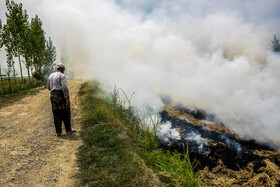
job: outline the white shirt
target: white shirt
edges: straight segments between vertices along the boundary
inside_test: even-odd
[[[52,91],[55,90],[62,90],[64,94],[65,99],[68,99],[69,97],[69,89],[68,91],[66,76],[62,73],[59,71],[57,71],[53,73],[49,76],[48,81],[48,90]]]

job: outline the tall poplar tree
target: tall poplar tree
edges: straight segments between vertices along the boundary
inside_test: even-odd
[[[2,22],[0,18],[0,49],[1,49],[3,45],[2,42]],[[4,85],[3,80],[2,73],[1,69],[2,71],[1,63],[0,61],[0,76],[2,85],[2,89],[4,92]]]
[[[11,42],[12,52],[14,56],[18,57],[20,70],[21,78],[23,80],[22,68],[21,61],[21,56],[23,48],[23,40],[25,33],[24,33],[26,30],[26,26],[28,22],[28,16],[26,10],[24,11],[22,7],[22,3],[17,4],[12,0],[13,1],[6,0],[6,4],[8,12],[6,12],[6,22],[11,35]]]
[[[45,55],[44,73],[45,76],[49,76],[49,75],[51,71],[51,67],[53,63],[56,59],[56,48],[53,44],[53,40],[52,42],[51,37],[49,37],[49,39],[46,44]]]
[[[10,88],[11,91],[10,76],[10,71],[12,67],[13,69],[13,74],[15,85],[15,87],[17,87],[17,83],[15,75],[14,61],[13,58],[13,45],[12,38],[11,34],[9,30],[10,29],[6,22],[6,24],[3,26],[2,35],[1,33],[2,38],[2,42],[5,46],[5,49],[7,58],[8,74],[7,72]]]
[[[29,22],[25,23],[27,24],[25,30],[23,38],[22,37],[23,45],[22,54],[25,59],[25,64],[28,74],[29,82],[31,82],[30,75],[30,68],[32,67],[33,63],[33,54],[34,48],[32,44],[31,28]]]
[[[30,27],[31,37],[31,41],[33,49],[33,64],[35,68],[35,71],[33,75],[36,79],[42,80],[43,78],[42,68],[44,64],[45,51],[46,45],[45,33],[43,29],[42,28],[42,23],[38,16],[36,14],[35,18],[32,18]]]

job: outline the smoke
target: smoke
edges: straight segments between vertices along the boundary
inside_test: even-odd
[[[272,142],[279,142],[280,122],[279,108],[280,104],[280,90],[279,83],[280,55],[269,51],[269,43],[274,33],[279,33],[280,29],[279,12],[280,0],[261,1],[263,0],[250,1],[232,0],[227,1],[183,0],[136,1],[120,0],[83,0],[79,1],[69,0],[35,0],[21,0],[31,16],[38,14],[48,35],[54,39],[60,56],[67,60],[68,67],[73,70],[77,78],[97,79],[108,85],[121,87],[129,93],[136,92],[133,106],[164,106],[159,95],[168,95],[172,100],[173,105],[180,104],[192,109],[202,109],[215,114],[227,125],[241,135]]]
[[[224,135],[220,135],[220,138],[226,142],[227,146],[235,150],[236,150],[236,151],[238,155],[240,154],[242,150],[241,146],[237,141],[233,140],[232,140]]]
[[[210,151],[208,150],[207,149],[203,142],[201,135],[201,134],[198,133],[200,132],[191,131],[193,132],[188,133],[186,138],[185,139],[187,142],[191,142],[196,144],[198,146],[196,146],[199,153],[204,155],[207,156],[210,154]],[[207,141],[206,139],[205,141]]]
[[[159,140],[164,144],[168,146],[170,146],[175,142],[181,139],[180,133],[174,128],[172,128],[172,125],[170,121],[168,121],[163,124],[157,129],[157,135]]]

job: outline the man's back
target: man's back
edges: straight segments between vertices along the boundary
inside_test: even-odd
[[[48,81],[48,89],[51,91],[58,90],[62,90],[64,94],[66,100],[67,99],[69,98],[69,92],[68,90],[66,76],[62,73],[59,71],[57,71],[53,73],[49,76]]]
[[[62,90],[62,86],[61,81],[64,76],[65,78],[65,75],[58,71],[57,71],[53,73],[49,76],[48,81],[48,88],[50,91],[57,90]]]

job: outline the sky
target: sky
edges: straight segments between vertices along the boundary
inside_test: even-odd
[[[280,102],[279,72],[280,64],[279,54],[272,52],[270,48],[270,42],[274,34],[280,35],[280,0],[229,0],[225,1],[217,0],[145,0],[141,1],[133,0],[59,0],[18,0],[15,2],[22,2],[31,18],[37,14],[41,18],[47,36],[51,36],[57,49],[59,60],[62,55],[66,61],[67,68],[72,70],[77,78],[90,79],[96,79],[100,81],[110,89],[115,85],[126,91],[128,95],[136,93],[132,104],[142,109],[147,107],[162,110],[163,103],[161,97],[169,97],[172,105],[181,105],[187,108],[196,109],[202,109],[214,114],[228,126],[244,137],[253,137],[261,141],[279,142],[280,122],[279,112]],[[0,3],[0,16],[3,20],[3,1]],[[1,59],[3,65],[3,53]]]

